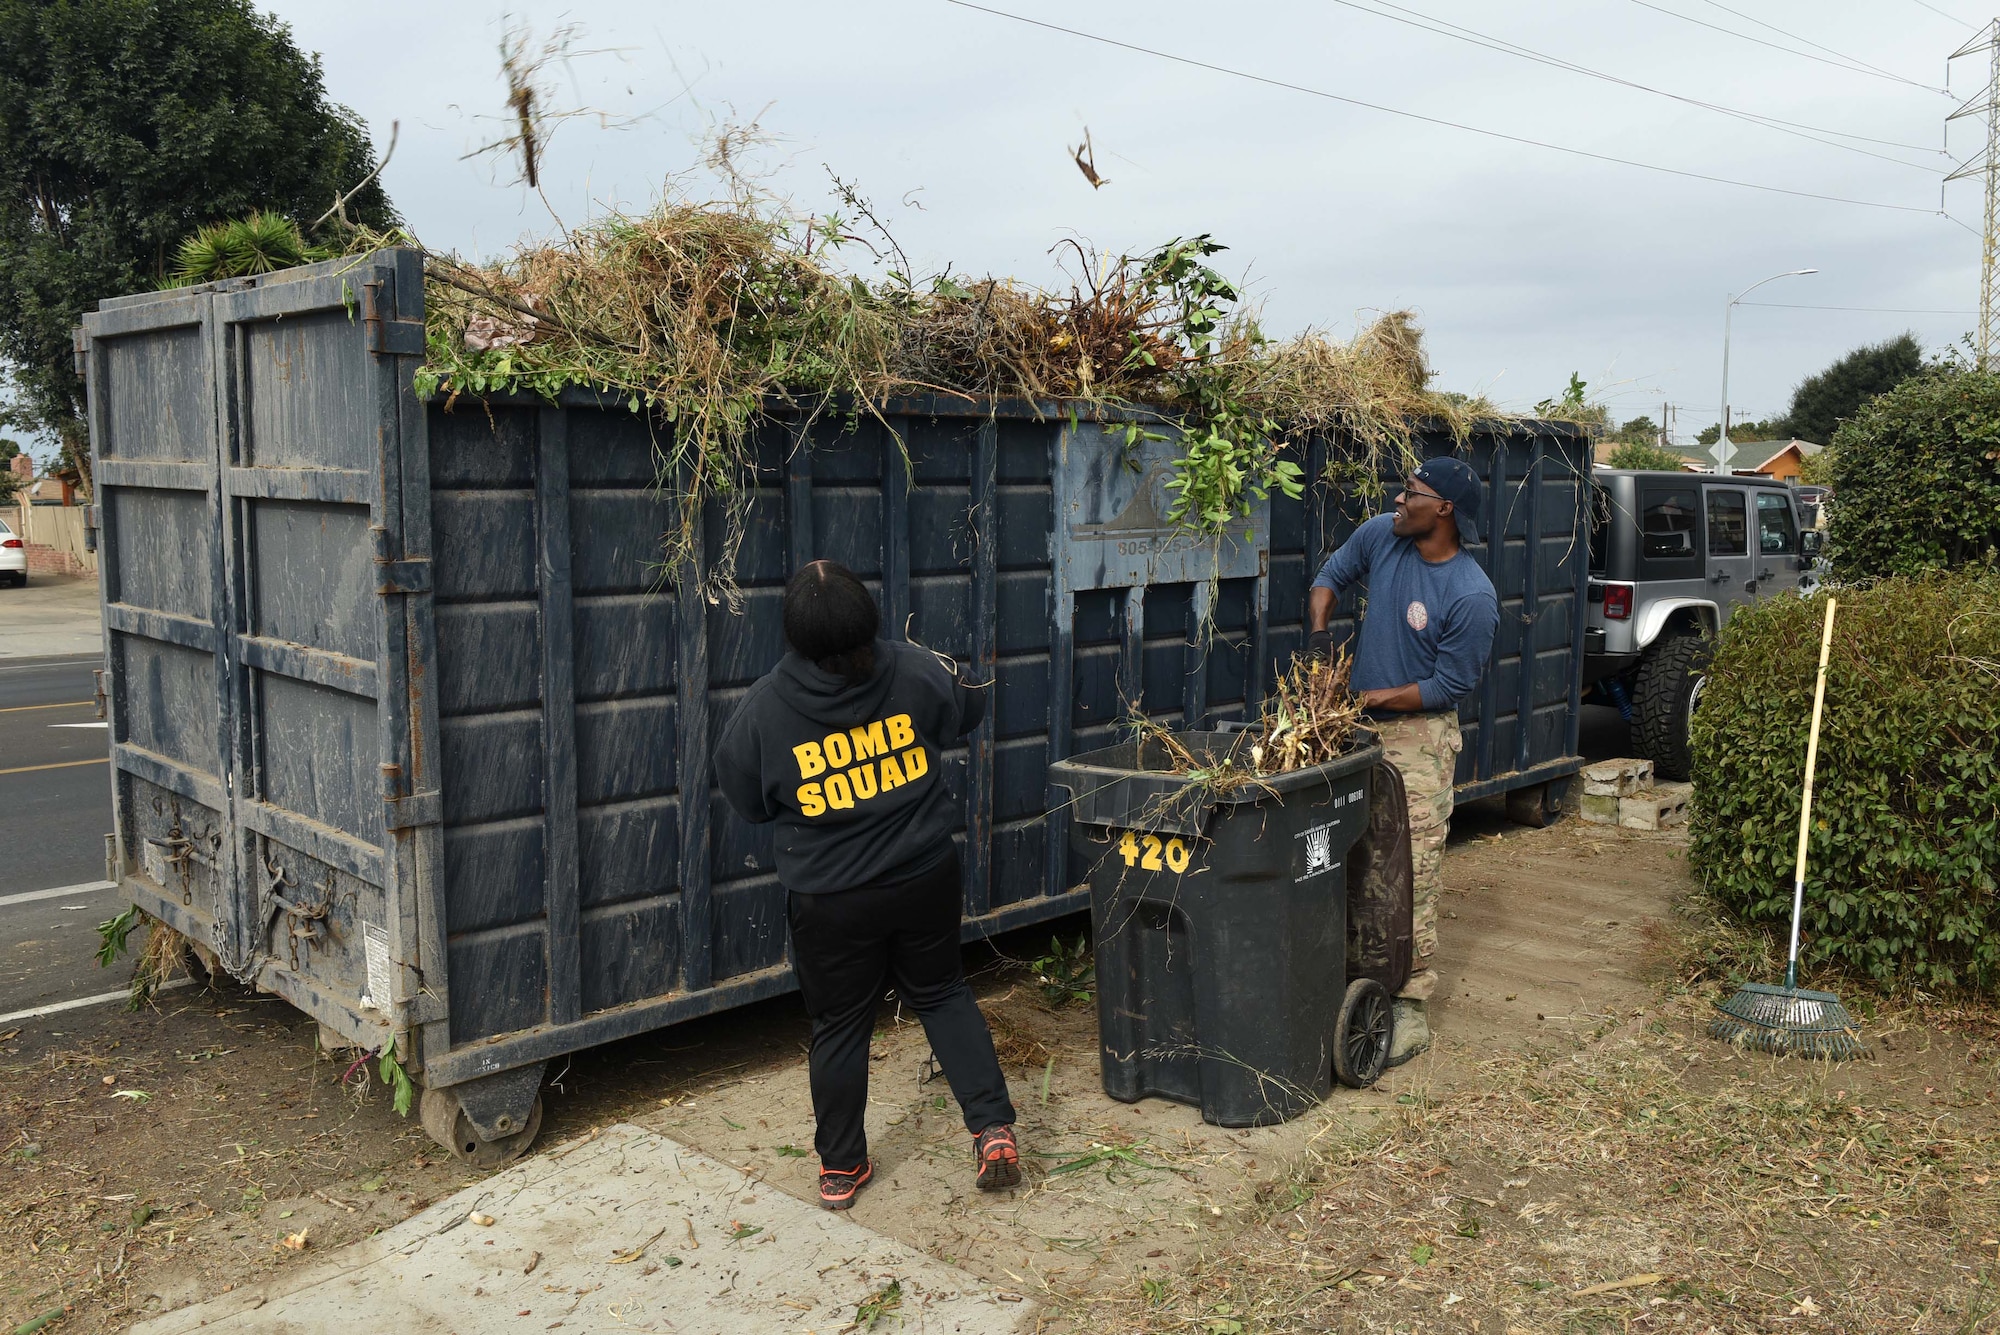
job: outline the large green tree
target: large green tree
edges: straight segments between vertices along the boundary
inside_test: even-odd
[[[1796,389],[1786,419],[1790,435],[1823,445],[1830,444],[1841,424],[1856,417],[1865,401],[1893,389],[1923,369],[1922,348],[1913,335],[1906,333],[1881,343],[1857,348],[1822,371],[1802,381]]]
[[[0,355],[17,386],[17,424],[52,429],[71,452],[83,441],[83,386],[73,370],[71,328],[101,298],[157,286],[168,276],[177,245],[199,226],[264,208],[309,223],[374,169],[374,151],[356,114],[327,97],[318,59],[299,51],[286,26],[240,0],[0,0]],[[353,222],[386,229],[396,217],[378,182],[372,182],[346,206]]]
[[[1770,419],[1733,422],[1730,429],[1732,443],[1743,443],[1767,440],[1789,439],[1791,434],[1789,420],[1783,417],[1775,417]],[[1696,435],[1697,445],[1713,446],[1720,436],[1720,423],[1702,428]]]
[[[11,468],[11,460],[23,453],[19,443],[11,439],[0,438],[0,506],[11,503],[19,490],[20,481]]]
[[[1633,444],[1657,444],[1661,428],[1648,416],[1642,415],[1628,420],[1611,433],[1609,438],[1622,443]]]

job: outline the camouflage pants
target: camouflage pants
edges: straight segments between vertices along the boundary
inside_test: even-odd
[[[1454,780],[1457,758],[1463,746],[1456,709],[1435,712],[1397,715],[1373,721],[1388,760],[1402,773],[1407,794],[1413,866],[1413,954],[1410,979],[1399,995],[1418,1000],[1429,1000],[1438,980],[1430,965],[1438,944],[1437,917],[1443,886],[1442,861],[1454,799]]]

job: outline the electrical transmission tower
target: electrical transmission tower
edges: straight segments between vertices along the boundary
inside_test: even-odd
[[[1982,51],[1991,52],[1989,78],[1985,88],[1948,116],[1947,122],[1969,116],[1985,116],[1987,133],[1983,157],[1971,159],[1944,178],[1948,181],[1977,176],[1985,178],[1981,286],[1976,346],[1979,369],[1988,370],[2000,341],[2000,310],[1996,310],[1996,263],[2000,261],[2000,18],[1995,19],[1948,58],[1953,60]]]

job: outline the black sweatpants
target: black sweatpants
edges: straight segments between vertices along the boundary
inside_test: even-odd
[[[872,1037],[878,1005],[892,980],[900,999],[917,1013],[971,1133],[1014,1122],[1015,1115],[988,1028],[962,972],[960,932],[962,906],[959,859],[955,853],[938,868],[913,880],[828,893],[788,896],[793,965],[812,1024],[810,1083],[817,1123],[816,1148],[823,1168],[849,1171],[868,1159],[864,1124]]]

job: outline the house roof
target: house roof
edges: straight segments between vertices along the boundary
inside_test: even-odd
[[[1732,441],[1726,467],[1732,472],[1757,472],[1768,466],[1793,447],[1797,447],[1802,457],[1810,457],[1821,452],[1824,447],[1809,441],[1793,439],[1784,441]],[[1674,451],[1686,456],[1696,471],[1707,471],[1714,466],[1713,446],[1696,445],[1691,447],[1679,447]]]

